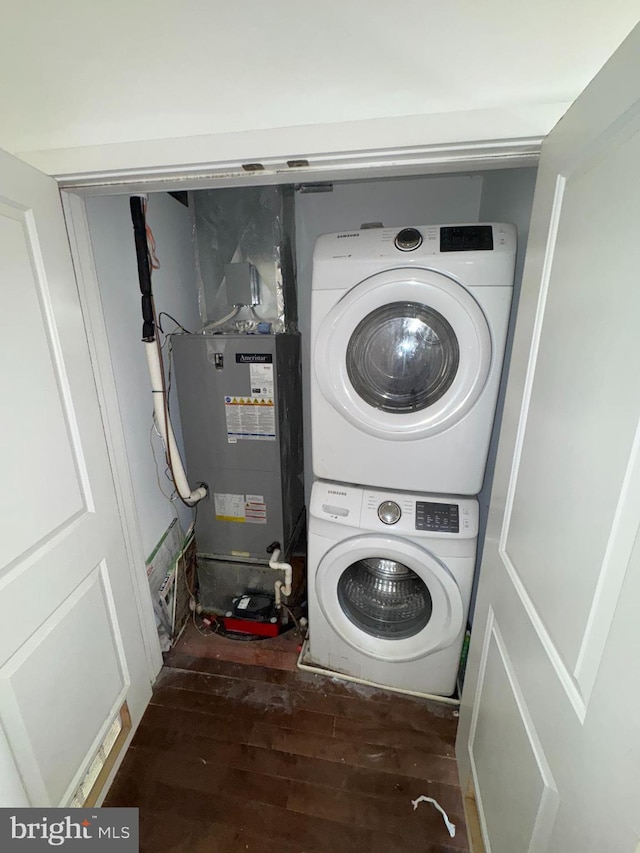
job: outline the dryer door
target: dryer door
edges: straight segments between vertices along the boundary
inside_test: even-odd
[[[331,310],[320,327],[314,349],[314,367],[318,384],[324,395],[342,415],[367,433],[385,439],[415,439],[441,432],[462,418],[476,402],[485,384],[492,358],[491,336],[483,311],[469,292],[462,285],[445,275],[432,270],[403,268],[377,274],[355,286]]]
[[[451,573],[437,557],[408,540],[380,535],[361,535],[342,541],[328,551],[318,566],[315,578],[315,592],[322,612],[334,631],[356,650],[378,660],[393,662],[411,661],[448,646],[458,637],[464,626],[464,608],[460,591]]]

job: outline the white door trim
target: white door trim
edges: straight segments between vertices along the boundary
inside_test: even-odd
[[[62,200],[85,325],[105,434],[112,469],[115,490],[133,582],[135,597],[148,665],[150,683],[154,683],[163,663],[146,572],[146,558],[138,522],[138,515],[127,457],[121,413],[118,400],[107,335],[84,200],[74,193],[61,192]]]
[[[476,171],[537,165],[542,138],[533,137],[498,141],[323,154],[309,160],[309,166],[292,168],[281,158],[258,158],[265,168],[259,172],[243,171],[241,161],[175,166],[168,170],[152,168],[69,174],[58,179],[85,323],[125,541],[130,563],[151,683],[163,665],[146,574],[146,561],[131,478],[97,275],[94,262],[84,197],[142,192],[166,192],[232,186],[296,183]]]
[[[325,153],[307,156],[302,160],[289,160],[289,154],[253,158],[252,165],[258,164],[263,168],[246,171],[247,159],[202,162],[197,164],[179,164],[168,167],[137,167],[126,169],[58,174],[51,169],[61,188],[82,195],[110,194],[201,189],[226,186],[262,185],[321,182],[476,171],[533,166],[537,165],[543,137],[538,136],[485,142],[459,143]],[[309,165],[288,165],[300,162]]]

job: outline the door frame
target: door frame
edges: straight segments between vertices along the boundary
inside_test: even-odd
[[[436,174],[523,167],[537,165],[544,136],[523,137],[471,142],[454,141],[444,144],[350,150],[331,150],[318,154],[291,151],[278,155],[257,156],[248,163],[244,160],[208,161],[196,164],[178,164],[167,167],[138,167],[93,172],[57,173],[54,168],[48,173],[57,180],[61,189],[83,195],[119,194],[204,189],[226,186],[263,185],[322,182],[380,178],[394,178]]]
[[[146,558],[139,526],[131,473],[128,465],[121,410],[118,398],[84,198],[105,195],[121,195],[263,185],[274,185],[421,176],[537,166],[542,141],[541,136],[499,141],[348,152],[332,152],[308,160],[308,166],[288,166],[286,158],[258,158],[264,169],[245,171],[241,162],[211,163],[198,167],[176,165],[172,170],[140,169],[121,172],[80,173],[59,178],[59,185],[97,391],[135,593],[151,684],[155,681],[163,663],[146,572]]]

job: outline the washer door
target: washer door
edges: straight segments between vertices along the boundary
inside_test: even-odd
[[[377,274],[355,286],[329,312],[320,327],[314,350],[314,367],[318,384],[326,399],[346,418],[359,428],[374,436],[386,439],[416,439],[443,431],[462,418],[476,402],[486,382],[492,355],[490,331],[483,312],[469,292],[453,279],[432,270],[402,268]]]
[[[360,535],[341,542],[328,551],[318,566],[315,578],[315,592],[322,612],[334,631],[357,651],[378,660],[394,662],[411,661],[448,646],[457,638],[463,627],[464,609],[460,591],[452,575],[443,563],[431,553],[407,540],[387,536]]]

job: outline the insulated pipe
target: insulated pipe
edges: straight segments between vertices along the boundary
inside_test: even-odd
[[[142,341],[147,342],[155,340],[155,327],[151,280],[151,269],[147,239],[145,215],[145,207],[146,195],[130,197],[130,210],[133,225],[139,283],[141,294],[141,305],[143,318]]]
[[[290,597],[292,590],[292,565],[286,562],[280,562],[281,548],[278,546],[273,549],[269,563],[269,568],[285,572],[285,582],[280,581],[276,581],[274,586],[275,590],[275,603],[277,608],[281,607],[281,596]]]
[[[189,485],[184,469],[170,420],[167,416],[164,403],[164,393],[162,379],[162,371],[156,340],[149,342],[144,342],[153,395],[155,421],[171,462],[171,471],[177,491],[184,502],[190,505],[194,505],[207,495],[207,489],[204,485],[192,491]]]
[[[169,417],[165,391],[163,371],[159,349],[155,331],[155,316],[151,280],[151,268],[147,235],[145,208],[146,195],[130,197],[130,208],[133,225],[143,319],[142,339],[144,343],[152,389],[155,421],[166,450],[169,467],[178,493],[183,501],[191,507],[207,495],[207,488],[202,486],[192,491],[188,483]]]

